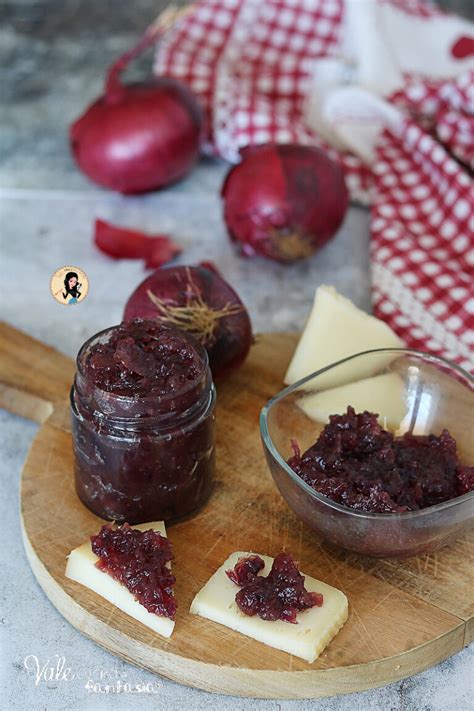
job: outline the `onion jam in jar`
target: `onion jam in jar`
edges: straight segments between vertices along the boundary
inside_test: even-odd
[[[102,518],[132,524],[156,520],[176,521],[194,513],[205,503],[211,492],[215,462],[214,450],[215,408],[216,395],[205,349],[190,334],[160,322],[137,319],[107,329],[90,338],[81,348],[77,357],[77,370],[71,393],[72,427],[75,462],[75,482],[78,496],[89,509]]]

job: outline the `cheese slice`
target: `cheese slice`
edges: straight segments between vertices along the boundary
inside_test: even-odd
[[[223,565],[219,568],[195,597],[190,608],[190,612],[223,625],[265,644],[299,657],[311,663],[317,658],[347,620],[348,614],[348,602],[346,596],[340,591],[309,576],[305,576],[305,586],[308,591],[323,593],[323,605],[298,613],[296,625],[283,621],[266,621],[257,616],[248,616],[240,611],[235,601],[235,596],[239,589],[226,575],[226,571],[234,567],[239,558],[252,555],[246,552],[235,552],[229,556]],[[266,564],[261,574],[267,575],[273,563],[272,557],[260,555]]]
[[[169,618],[149,612],[141,603],[137,601],[126,587],[107,573],[98,569],[95,564],[99,559],[92,551],[90,541],[73,550],[69,555],[65,572],[65,576],[89,588],[102,597],[130,616],[164,637],[170,637],[176,623]],[[134,528],[143,531],[151,529],[160,533],[166,537],[166,529],[163,521],[158,521],[131,526]]]
[[[408,410],[404,380],[396,373],[390,372],[315,393],[310,393],[302,397],[298,402],[299,407],[313,420],[326,424],[329,420],[330,415],[345,413],[350,404],[357,413],[367,410],[379,415],[378,420],[382,427],[397,431]]]
[[[350,300],[342,296],[332,286],[319,286],[316,291],[312,309],[283,381],[287,384],[292,384],[309,374],[354,354],[371,349],[400,347],[403,343],[387,324],[357,308]],[[365,362],[351,364],[351,368],[339,369],[340,375],[339,381],[337,372],[323,376],[327,382],[331,381],[331,387],[374,374],[377,369],[390,362],[392,356],[382,355]]]

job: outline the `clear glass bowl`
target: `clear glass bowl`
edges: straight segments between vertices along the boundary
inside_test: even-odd
[[[315,441],[331,414],[342,414],[350,404],[358,411],[368,410],[379,414],[379,420],[384,427],[396,433],[439,434],[446,428],[456,440],[461,462],[467,465],[474,465],[474,378],[461,368],[443,359],[410,349],[378,349],[357,354],[318,371],[281,391],[264,406],[260,418],[260,426],[265,454],[273,479],[287,504],[307,525],[332,544],[364,555],[398,558],[427,553],[462,535],[474,523],[474,492],[418,511],[395,514],[366,513],[343,506],[317,492],[302,480],[286,463],[291,454],[291,438],[296,439],[303,453]]]

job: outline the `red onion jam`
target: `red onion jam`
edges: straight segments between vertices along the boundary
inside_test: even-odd
[[[76,488],[78,495],[85,505],[102,518],[122,522],[137,523],[161,519],[172,521],[184,518],[199,509],[210,495],[214,470],[214,426],[215,392],[204,348],[188,334],[161,322],[136,319],[108,329],[93,337],[82,346],[77,358],[77,371],[71,396]]]
[[[333,415],[320,434],[318,440],[301,456],[297,442],[293,442],[294,456],[288,460],[289,466],[308,484],[318,492],[341,504],[357,510],[378,513],[400,513],[422,509],[454,498],[474,490],[474,468],[460,464],[456,443],[446,429],[438,436],[431,434],[426,436],[407,434],[397,437],[382,428],[377,419],[378,415],[367,411],[357,414],[350,405],[344,415]]]
[[[270,571],[267,576],[257,575],[265,566],[263,559],[257,555],[253,555],[240,559],[232,570],[225,571],[231,581],[241,588],[237,593],[235,597],[236,604],[243,613],[249,616],[257,615],[262,619],[269,621],[281,620],[292,623],[297,623],[297,613],[323,604],[323,595],[315,592],[308,592],[304,586],[305,577],[299,572],[295,562],[290,554],[282,552],[275,557]]]
[[[151,529],[145,531],[135,530],[126,523],[114,529],[109,525],[103,525],[98,534],[91,536],[91,549],[99,559],[95,566],[110,575],[128,589],[137,601],[141,603],[150,613],[175,619],[177,605],[173,593],[173,587],[176,580],[168,564],[173,558],[171,543],[166,537]]]

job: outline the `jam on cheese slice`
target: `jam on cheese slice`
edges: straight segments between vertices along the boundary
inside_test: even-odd
[[[175,623],[173,619],[150,612],[132,594],[125,586],[106,572],[99,569],[96,564],[99,560],[98,556],[93,553],[90,541],[75,549],[69,554],[65,574],[69,578],[87,587],[105,599],[130,616],[164,637],[170,637],[173,631]],[[158,521],[131,526],[140,531],[147,531],[151,529],[166,537],[166,529],[163,521]]]
[[[342,296],[332,286],[319,286],[316,291],[313,306],[283,381],[287,384],[292,384],[304,377],[318,370],[357,353],[368,350],[382,348],[398,348],[403,343],[387,324],[357,308],[350,300]],[[318,379],[318,386],[323,387],[323,377],[325,387],[333,387],[371,375],[391,361],[392,355],[380,354],[377,361],[374,355],[370,361],[360,363],[355,361],[343,370],[325,374]]]
[[[234,569],[239,559],[254,555],[247,552],[235,552],[226,560],[194,598],[190,609],[192,613],[223,625],[265,644],[297,656],[311,663],[317,658],[347,620],[348,614],[348,602],[346,596],[340,591],[312,577],[305,576],[304,586],[310,592],[322,594],[324,602],[321,606],[315,606],[298,613],[296,625],[283,620],[265,620],[256,615],[248,616],[238,608],[235,598],[238,589],[225,572]],[[273,557],[260,555],[266,565],[259,574],[267,575],[273,564]]]

